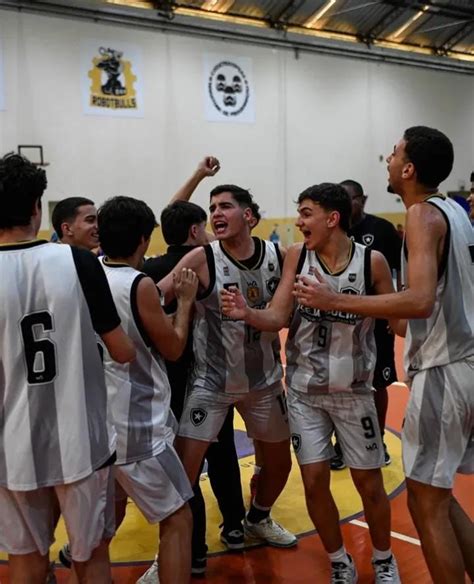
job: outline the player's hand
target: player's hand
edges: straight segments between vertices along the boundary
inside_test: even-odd
[[[212,156],[208,156],[203,159],[199,164],[197,168],[197,171],[202,178],[207,177],[211,177],[215,175],[220,169],[220,164],[217,158]]]
[[[294,286],[293,294],[296,298],[299,304],[309,307],[325,310],[333,310],[334,304],[337,295],[316,269],[314,273],[316,280],[301,275],[297,276],[297,281]]]
[[[173,282],[175,294],[178,301],[190,302],[194,301],[198,288],[199,280],[196,274],[192,269],[184,268],[178,273],[173,273]]]
[[[221,289],[220,292],[221,310],[224,315],[234,320],[244,320],[245,318],[248,307],[244,298],[237,287],[232,287],[228,289]]]

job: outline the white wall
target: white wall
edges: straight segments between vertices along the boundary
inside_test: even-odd
[[[209,187],[220,182],[234,182],[251,188],[269,218],[295,214],[293,201],[301,190],[313,183],[353,178],[363,183],[369,196],[369,211],[394,213],[403,209],[393,196],[386,193],[386,164],[379,161],[379,155],[387,156],[405,128],[416,123],[440,128],[453,140],[456,156],[455,169],[443,188],[458,189],[460,179],[467,183],[474,166],[474,79],[468,76],[303,53],[297,61],[291,52],[64,19],[0,11],[0,42],[3,48],[6,91],[6,111],[0,112],[0,152],[16,149],[20,143],[42,144],[49,162],[47,200],[57,200],[65,196],[86,195],[99,203],[115,193],[142,197],[158,212],[204,154],[219,155],[223,167],[220,175],[199,188],[195,201],[207,206]],[[83,38],[134,43],[140,47],[143,55],[145,118],[139,119],[90,116],[82,114],[80,78],[80,43]],[[202,82],[202,56],[205,52],[252,57],[256,96],[256,124],[207,123],[204,118]]]

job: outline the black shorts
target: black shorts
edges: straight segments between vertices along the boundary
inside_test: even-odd
[[[397,380],[397,376],[395,366],[394,349],[395,335],[388,331],[388,321],[376,319],[374,332],[377,351],[377,357],[374,375],[373,383],[375,390],[385,388]]]

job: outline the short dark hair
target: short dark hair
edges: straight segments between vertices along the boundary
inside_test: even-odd
[[[250,208],[254,216],[257,220],[257,224],[261,220],[260,208],[258,204],[254,201],[253,196],[248,190],[233,184],[222,184],[224,185],[219,185],[210,191],[210,198],[226,192],[230,192],[237,203],[243,208]]]
[[[105,254],[112,258],[122,258],[131,257],[141,242],[142,238],[149,239],[156,225],[155,215],[149,206],[145,202],[129,197],[117,196],[107,200],[100,208],[98,212],[98,220],[99,236],[101,247]]]
[[[192,225],[199,224],[207,221],[207,214],[199,205],[186,201],[177,201],[164,208],[161,214],[160,222],[164,239],[168,245],[183,245],[189,237],[189,230]]]
[[[354,180],[350,179],[346,179],[339,184],[344,187],[348,187],[352,189],[358,197],[363,197],[365,196],[363,188],[361,184]]]
[[[19,226],[29,226],[35,203],[41,204],[41,198],[47,186],[46,172],[38,167],[22,156],[14,153],[10,153],[3,156],[0,160],[0,199],[1,203],[0,222],[0,228],[7,229]]]
[[[447,136],[438,130],[423,126],[414,126],[405,130],[403,137],[406,143],[405,147],[405,151],[409,161],[413,163],[417,174],[417,181],[424,186],[431,188],[437,188],[439,184],[447,178],[452,170],[454,159],[453,145]]]
[[[339,224],[342,230],[348,233],[350,226],[350,220],[352,212],[352,206],[350,197],[346,190],[339,184],[331,183],[322,183],[307,188],[298,196],[297,203],[301,204],[305,199],[309,199],[318,204],[326,211],[337,211],[340,216]]]
[[[61,225],[65,222],[73,222],[77,215],[81,206],[88,205],[94,205],[93,201],[84,197],[69,197],[58,202],[53,210],[52,217],[52,224],[60,240],[63,236]]]

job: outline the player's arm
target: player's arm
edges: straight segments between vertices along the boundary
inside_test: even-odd
[[[198,284],[197,276],[190,270],[184,268],[175,279],[177,300],[178,304],[174,322],[165,314],[161,306],[158,290],[150,277],[143,277],[137,285],[137,306],[141,324],[154,347],[168,360],[175,360],[180,357],[185,347],[188,334],[190,315]]]
[[[201,288],[206,289],[209,285],[209,271],[207,265],[206,255],[204,247],[198,247],[184,256],[170,273],[156,284],[163,295],[165,304],[169,304],[176,296],[174,286],[174,279],[184,268],[191,269],[197,275]]]
[[[177,201],[188,201],[197,187],[204,178],[213,176],[220,170],[220,164],[218,158],[211,156],[206,156],[198,165],[198,166],[192,175],[176,193],[169,202],[171,204]]]
[[[293,309],[293,301],[292,292],[295,279],[298,262],[301,252],[302,244],[295,244],[288,249],[283,266],[283,270],[281,280],[273,297],[270,304],[263,310],[249,308],[239,290],[221,290],[221,307],[224,314],[236,320],[243,320],[248,324],[257,329],[267,331],[278,331],[287,325]]]
[[[376,294],[390,294],[395,292],[393,285],[393,281],[391,271],[386,258],[380,252],[372,251],[371,256],[371,262],[372,284],[373,289]],[[391,318],[389,322],[390,327],[394,333],[400,336],[405,336],[407,323],[406,319],[395,319]]]
[[[426,318],[430,316],[434,308],[439,263],[442,245],[446,231],[446,223],[438,210],[426,203],[414,204],[407,212],[406,238],[409,255],[408,270],[408,288],[402,292],[384,294],[373,296],[358,296],[335,293],[324,281],[322,277],[316,273],[318,281],[314,282],[305,277],[299,277],[294,293],[300,303],[304,305],[325,310],[339,310],[379,318]]]
[[[136,356],[136,351],[133,342],[120,325],[111,331],[100,334],[100,336],[106,347],[111,359],[119,363],[125,363],[133,361]]]
[[[132,361],[136,355],[135,347],[132,341],[125,333],[120,325],[120,319],[115,306],[108,282],[104,271],[96,257],[91,252],[71,246],[71,251],[79,279],[90,313],[93,328],[103,341],[112,359],[117,362],[124,363]]]

